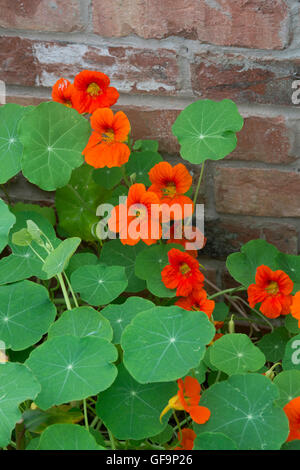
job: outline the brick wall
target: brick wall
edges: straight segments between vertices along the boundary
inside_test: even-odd
[[[178,146],[171,132],[171,126],[180,110],[198,98],[220,99],[230,98],[236,101],[245,120],[244,130],[239,134],[237,149],[222,162],[210,162],[206,167],[206,179],[201,196],[206,205],[206,233],[208,241],[204,254],[216,259],[222,259],[251,238],[264,238],[288,253],[298,253],[300,220],[300,108],[292,104],[292,81],[300,77],[300,1],[294,0],[23,0],[0,0],[0,78],[6,82],[9,102],[32,104],[49,99],[51,86],[62,76],[71,79],[84,68],[100,70],[108,74],[122,95],[117,106],[127,112],[132,124],[134,137],[159,139],[161,152],[171,161],[178,161]],[[42,193],[19,179],[11,186],[15,198],[50,202],[52,194]],[[215,274],[212,267],[212,280]]]

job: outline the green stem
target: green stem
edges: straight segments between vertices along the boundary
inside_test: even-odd
[[[65,284],[63,279],[62,274],[58,274],[57,277],[61,287],[65,302],[66,305],[68,310],[72,310],[72,307],[70,301]]]
[[[245,288],[241,286],[241,287],[232,288],[226,289],[222,291],[220,291],[208,297],[209,301],[210,300],[214,298],[215,298],[224,294],[236,292],[246,290],[246,288]]]
[[[175,411],[173,411],[173,415],[177,425],[177,427],[179,431],[180,438],[179,441],[182,442],[182,434],[181,425],[179,421]]]
[[[108,432],[111,445],[111,448],[114,450],[116,450],[116,445],[115,440],[113,435],[109,429],[107,429]]]
[[[197,200],[200,187],[203,175],[204,169],[204,161],[201,166],[201,169],[197,185],[194,195],[193,202],[194,206],[195,205]]]
[[[87,403],[85,398],[83,401],[84,416],[85,426],[88,431],[89,431],[88,415],[87,414]]]
[[[127,186],[130,188],[131,184],[129,179],[126,173],[125,167],[124,164],[121,168],[122,174],[123,174],[123,178]]]
[[[65,272],[63,272],[63,274],[64,276],[71,293],[74,303],[76,307],[80,307],[79,306],[76,295],[75,294],[72,287],[70,282]]]

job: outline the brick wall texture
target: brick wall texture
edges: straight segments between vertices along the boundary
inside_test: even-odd
[[[177,162],[179,158],[178,145],[171,132],[171,126],[182,108],[197,99],[206,98],[217,100],[228,98],[235,100],[245,120],[245,126],[238,136],[238,145],[235,151],[221,162],[209,162],[206,167],[206,178],[200,199],[205,202],[207,245],[203,254],[219,260],[252,238],[264,238],[288,253],[297,254],[299,250],[300,204],[300,107],[292,103],[292,82],[300,77],[300,0],[0,0],[0,79],[5,81],[7,86],[7,101],[23,104],[36,104],[49,98],[52,84],[62,76],[71,80],[80,70],[87,68],[106,72],[121,94],[117,107],[128,113],[135,138],[153,138],[159,141],[161,151],[169,161]],[[12,186],[13,196],[17,199],[51,202],[51,194],[44,193],[18,179]],[[193,167],[195,176],[200,168]]]

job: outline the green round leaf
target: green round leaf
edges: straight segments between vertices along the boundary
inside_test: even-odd
[[[24,421],[25,428],[30,432],[36,433],[40,433],[44,431],[47,427],[53,424],[62,423],[75,423],[79,422],[83,420],[84,416],[82,412],[79,408],[74,408],[70,405],[62,405],[57,407],[53,407],[46,411],[39,409],[27,409],[23,412],[22,417]]]
[[[258,341],[257,345],[264,354],[268,362],[272,362],[274,363],[282,359],[285,349],[287,343],[289,339],[289,335],[286,329],[282,327],[278,327],[280,328],[275,329],[272,333],[264,335],[260,341]]]
[[[247,335],[234,333],[235,334],[227,334],[218,339],[212,346],[210,350],[210,359],[213,365],[228,375],[237,374],[244,372],[259,370],[266,362],[264,354],[255,346],[253,344]]]
[[[111,431],[113,435],[119,439],[133,439],[137,440],[149,437],[161,432],[166,425],[161,423],[159,419],[161,412],[170,398],[175,395],[178,389],[176,383],[163,383],[143,385],[135,381],[121,364],[118,368],[118,375],[113,385],[106,391],[99,394],[96,410],[97,414]]]
[[[112,364],[117,358],[117,350],[112,344],[102,338],[90,337],[86,337],[80,338],[72,336],[59,336],[46,341],[32,352],[26,363],[36,376],[42,387],[41,392],[35,400],[36,404],[42,409],[47,409],[54,405],[65,403],[76,400],[81,400],[90,396],[95,395],[109,387],[115,379],[117,372],[116,367]]]
[[[121,338],[121,343],[124,353],[124,364],[132,376],[140,383],[163,382],[175,380],[187,374],[190,369],[198,366],[205,353],[205,347],[213,338],[215,330],[208,318],[203,312],[187,311],[175,306],[170,307],[157,307],[137,315],[125,329]]]
[[[42,269],[43,263],[39,257],[33,252],[30,246],[18,246],[13,243],[12,238],[14,234],[22,229],[27,227],[27,220],[31,220],[37,224],[37,225],[50,240],[53,246],[56,247],[60,242],[56,237],[55,231],[49,221],[39,214],[32,212],[20,212],[16,214],[16,223],[10,233],[10,238],[9,245],[12,250],[12,254],[0,260],[0,285],[19,281],[35,276],[41,279],[47,279],[47,275]],[[47,256],[46,251],[34,241],[33,241],[31,245],[38,254],[43,258]]]
[[[257,239],[249,242],[242,246],[240,253],[233,253],[227,258],[226,265],[229,272],[235,280],[246,287],[255,282],[255,277],[257,268],[262,265],[268,266],[273,270],[278,269],[276,263],[275,258],[279,252],[274,246],[261,239]]]
[[[300,370],[300,333],[289,340],[286,346],[282,364],[283,369],[286,370],[296,369]]]
[[[70,236],[77,236],[86,241],[92,241],[97,238],[94,232],[94,227],[99,221],[99,217],[96,216],[97,209],[100,204],[106,201],[112,193],[100,187],[93,181],[93,167],[84,164],[83,166],[75,170],[72,175],[70,182],[63,188],[57,190],[56,195],[56,205],[60,227]]]
[[[108,304],[120,295],[126,288],[128,284],[127,278],[125,272],[125,268],[120,266],[111,266],[96,265],[92,266],[83,266],[77,269],[71,276],[71,283],[74,290],[80,293],[81,298],[88,303],[95,306],[104,305]]]
[[[0,287],[0,340],[5,341],[6,347],[15,350],[23,350],[39,341],[48,330],[50,325],[54,321],[56,314],[56,309],[50,300],[47,289],[44,287],[29,281],[23,281],[18,283]]]
[[[135,269],[135,273],[137,277],[146,281],[148,290],[154,295],[158,297],[175,297],[176,293],[176,289],[170,289],[166,288],[161,279],[161,270],[169,263],[168,258],[168,252],[174,247],[184,252],[183,246],[175,244],[165,244],[163,245],[156,245],[145,249],[138,254],[136,258]]]
[[[113,331],[109,321],[100,313],[91,307],[83,307],[85,306],[66,311],[60,317],[51,327],[49,331],[49,337],[70,335],[78,337],[83,337],[92,336],[106,339],[111,342],[113,335]]]
[[[136,150],[141,150],[139,151],[149,150],[155,152],[157,152],[159,147],[159,145],[157,141],[151,140],[146,140],[148,139],[142,140],[141,139],[134,142],[133,149]]]
[[[93,265],[95,265],[99,263],[99,258],[94,254],[90,252],[83,252],[79,253],[76,253],[76,254],[72,256],[67,267],[65,271],[68,277],[70,277],[72,273],[82,266]]]
[[[0,107],[0,184],[6,183],[11,178],[17,174],[21,169],[21,159],[23,148],[18,136],[18,125],[21,118],[34,108],[32,106],[24,107],[17,104],[9,103]]]
[[[100,260],[109,266],[117,265],[125,267],[126,275],[128,279],[128,286],[126,291],[133,293],[135,293],[145,289],[146,287],[146,282],[135,276],[135,263],[137,255],[146,248],[144,242],[140,242],[136,245],[132,246],[123,245],[119,239],[105,242],[101,251],[101,255]]]
[[[213,385],[203,393],[200,404],[207,407],[212,411],[209,421],[203,425],[195,425],[195,431],[199,436],[205,432],[219,432],[223,433],[235,442],[239,450],[275,450],[279,449],[288,436],[289,430],[288,420],[283,410],[277,407],[274,403],[279,394],[277,387],[266,377],[260,374],[253,373],[251,374],[233,375],[226,380]]]
[[[135,175],[135,182],[144,184],[148,187],[151,183],[148,174],[151,169],[158,163],[159,163],[163,160],[159,153],[149,150],[142,150],[144,151],[132,152],[128,162],[126,165],[126,172],[129,176],[131,175]]]
[[[299,324],[298,320],[291,315],[286,315],[285,320],[285,328],[291,333],[295,334],[299,334],[300,332]]]
[[[115,187],[121,180],[123,176],[123,174],[121,168],[117,167],[107,168],[109,167],[103,167],[105,168],[100,168],[93,171],[93,178],[95,182],[96,183],[106,189],[111,189]]]
[[[224,321],[227,316],[228,316],[229,310],[229,306],[227,305],[223,302],[216,302],[215,305],[215,307],[213,311],[213,317],[215,321]]]
[[[300,256],[284,254],[285,253],[279,253],[276,257],[276,262],[278,266],[278,269],[280,269],[284,271],[291,279],[297,286],[294,292],[298,291],[300,287]]]
[[[12,430],[21,417],[21,413],[18,407],[24,401],[30,399],[35,399],[40,390],[40,386],[33,374],[27,367],[21,364],[6,362],[8,363],[0,364],[0,438],[0,448],[5,446],[10,442]]]
[[[286,405],[290,401],[295,398],[300,396],[300,370],[287,370],[289,371],[284,371],[279,374],[275,377],[273,382],[277,386],[279,390],[280,396],[277,401],[278,405],[282,407]]]
[[[300,440],[295,440],[291,441],[284,443],[282,447],[281,446],[281,450],[300,450]]]
[[[53,277],[63,272],[67,266],[70,259],[77,249],[81,242],[81,238],[73,237],[75,238],[70,238],[63,241],[48,255],[46,259],[42,269],[47,273],[48,278]]]
[[[55,102],[46,102],[39,105],[32,111],[24,116],[19,125],[19,138],[24,148],[21,163],[23,174],[30,182],[36,184],[42,189],[48,191],[53,191],[66,185],[70,179],[73,169],[81,166],[84,160],[82,152],[87,143],[90,133],[90,125],[88,121],[75,110],[67,107]]]
[[[18,202],[11,207],[11,211],[15,214],[19,212],[35,212],[41,215],[45,218],[54,226],[56,223],[56,217],[54,209],[51,207],[44,206],[40,206],[37,204],[27,204],[20,202]]]
[[[211,432],[205,432],[196,437],[194,443],[193,450],[211,450],[215,451],[222,450],[238,450],[235,442],[224,434],[216,432],[217,433]]]
[[[154,443],[160,444],[164,444],[168,442],[172,439],[173,435],[173,427],[168,424],[163,431],[162,431],[158,434],[154,436],[151,436],[150,440]]]
[[[14,225],[16,221],[16,217],[11,213],[8,207],[1,198],[0,201],[0,254],[8,243],[8,235],[12,226]],[[0,110],[1,112],[1,107]]]
[[[137,314],[151,309],[155,306],[151,301],[138,297],[129,297],[124,303],[120,305],[114,304],[109,305],[102,310],[101,313],[109,321],[112,326],[113,330],[113,342],[120,345],[121,336],[125,327],[128,325]]]
[[[243,119],[239,113],[236,104],[232,101],[227,99],[217,102],[207,99],[205,100],[200,100],[189,105],[180,113],[172,127],[173,134],[176,136],[181,146],[180,154],[183,158],[195,164],[199,164],[208,159],[214,160],[218,160],[223,158],[235,149],[237,143],[236,132],[241,130],[243,126]]]
[[[50,426],[42,433],[37,450],[100,450],[104,450],[104,448],[98,445],[92,435],[82,426],[74,424],[55,424]]]

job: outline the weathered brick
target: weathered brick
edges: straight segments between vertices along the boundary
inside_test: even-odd
[[[236,160],[253,161],[277,164],[283,164],[292,162],[296,157],[292,156],[292,147],[294,140],[294,135],[292,130],[287,125],[285,118],[282,116],[273,117],[249,116],[244,119],[244,128],[237,134],[238,138],[237,148],[225,159]]]
[[[146,2],[142,0],[120,0],[112,2],[108,0],[97,1],[93,0],[93,14],[94,32],[103,36],[125,36],[133,34],[146,38],[164,38],[170,36],[181,36],[191,39],[196,39],[206,43],[229,46],[239,46],[264,49],[283,49],[289,41],[289,22],[288,9],[285,1],[278,0],[151,0]]]
[[[71,32],[83,30],[86,25],[83,15],[83,8],[87,8],[87,2],[81,2],[78,0],[51,0],[0,0],[0,9],[1,13],[0,22],[0,27],[4,28],[13,29],[61,32]]]
[[[111,78],[112,84],[122,92],[161,94],[171,95],[176,93],[179,80],[179,75],[176,52],[168,49],[158,49],[154,50],[129,47],[90,47],[83,44],[75,44],[60,42],[31,40],[18,37],[0,37],[0,79],[12,85],[38,86],[49,87],[53,85],[57,79],[63,76],[69,79],[73,79],[75,75],[84,69],[97,70],[104,72]]]
[[[284,59],[278,59],[274,57],[264,56],[243,55],[239,53],[224,53],[220,54],[207,51],[202,53],[196,54],[194,60],[191,64],[192,87],[196,96],[217,100],[228,98],[240,103],[254,102],[254,103],[290,105],[292,94],[292,83],[300,72],[300,61],[297,59],[292,60]]]
[[[206,221],[205,226],[205,234],[207,241],[205,248],[202,250],[205,255],[219,259],[226,259],[228,255],[235,251],[239,251],[244,244],[254,239],[264,239],[270,243],[275,245],[280,251],[291,254],[297,254],[298,250],[298,232],[296,227],[290,223],[278,222],[269,222],[258,218],[246,217],[233,218],[229,216],[221,216],[217,219]]]
[[[300,173],[271,169],[236,168],[221,166],[217,166],[215,177],[215,189],[216,207],[217,211],[221,213],[262,216],[277,217],[300,217]]]

